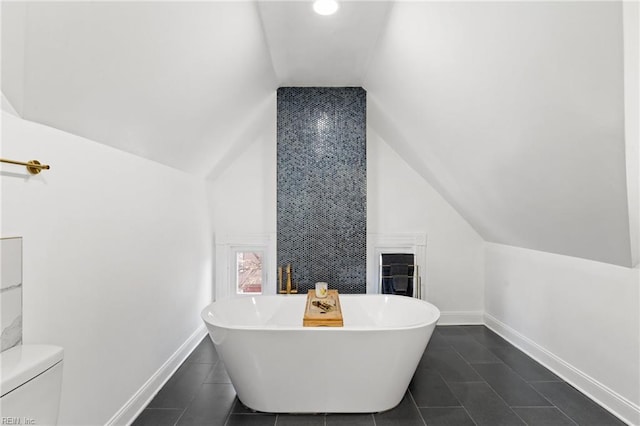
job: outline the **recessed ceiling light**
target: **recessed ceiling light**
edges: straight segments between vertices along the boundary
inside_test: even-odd
[[[321,15],[329,15],[333,14],[338,10],[339,6],[337,0],[316,0],[313,5],[313,8],[315,12]]]

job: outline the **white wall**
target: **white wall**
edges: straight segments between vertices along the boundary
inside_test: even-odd
[[[243,125],[246,112],[275,90],[275,78],[256,3],[246,1],[165,2],[80,2],[2,2],[2,64],[2,89],[21,117],[57,128],[204,177],[220,155],[232,146],[234,133]]]
[[[211,209],[213,229],[216,234],[250,234],[276,232],[276,174],[275,141],[267,136],[259,139],[248,145],[244,151],[240,153],[216,179],[208,182],[208,192]]]
[[[19,115],[13,106],[5,96],[4,93],[1,93],[1,105],[0,109],[5,112],[12,115],[19,116]]]
[[[406,2],[395,2],[363,85],[403,131],[416,170],[423,176],[431,173],[430,184],[488,241],[590,259],[631,267],[625,166],[622,2]],[[638,80],[638,74],[628,76]]]
[[[627,197],[628,207],[632,265],[637,266],[640,261],[640,81],[638,77],[640,73],[640,2],[635,2],[623,1],[624,77],[625,90],[624,94],[625,116],[625,148],[627,179]]]
[[[269,120],[260,119],[260,123],[265,125],[260,133],[256,128],[236,142],[244,148],[225,158],[226,164],[217,168],[207,182],[208,194],[213,229],[216,234],[246,234],[271,233],[276,231],[276,151],[275,128],[275,96],[269,106],[263,111]],[[246,123],[252,127],[256,123]]]
[[[274,237],[276,232],[276,208],[277,188],[276,169],[277,165],[276,152],[276,101],[274,92],[270,98],[265,100],[254,110],[235,139],[234,149],[226,153],[223,158],[210,172],[207,182],[207,196],[210,210],[212,227],[217,243],[234,243],[259,240],[264,236]],[[216,261],[215,268],[216,286],[228,286],[227,263],[226,252],[220,248],[215,254]],[[275,273],[277,260],[273,252],[269,260],[269,271]],[[266,287],[275,288],[275,283],[267,283]],[[273,273],[267,273],[267,279],[273,279]],[[219,288],[220,295],[226,294],[225,290]],[[245,236],[238,240],[237,236]]]
[[[640,268],[633,269],[571,257],[488,243],[486,250],[485,306],[488,325],[500,332],[569,381],[632,423],[640,424],[640,298]]]
[[[8,107],[15,111],[15,115],[21,115],[23,110],[24,84],[25,35],[24,30],[26,25],[27,11],[27,2],[3,2],[0,6],[1,35],[0,40],[0,50],[2,59],[0,64],[2,79],[2,103],[3,109]],[[9,80],[14,84],[3,84]]]
[[[2,113],[2,156],[19,160],[37,159],[51,165],[51,170],[30,177],[22,167],[3,164],[0,174],[2,189],[2,235],[24,236],[24,343],[55,343],[65,349],[63,388],[59,424],[64,425],[94,425],[107,423],[194,333],[204,335],[199,312],[209,302],[211,294],[211,241],[204,181],[176,170],[97,143]]]
[[[430,184],[417,173],[370,127],[367,137],[367,177],[368,181],[367,200],[367,232],[373,234],[414,233],[427,233],[426,254],[427,269],[422,272],[428,300],[436,305],[443,313],[440,323],[449,322],[481,321],[484,302],[484,241],[470,226],[442,197]]]

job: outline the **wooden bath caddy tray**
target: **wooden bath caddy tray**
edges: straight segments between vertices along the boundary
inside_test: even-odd
[[[317,298],[315,292],[315,288],[308,291],[305,313],[303,319],[303,326],[308,327],[326,326],[333,327],[343,327],[343,318],[338,294],[338,290],[329,290],[326,298]],[[319,302],[322,306],[316,306]]]

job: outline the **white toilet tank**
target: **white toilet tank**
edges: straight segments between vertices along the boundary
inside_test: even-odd
[[[0,353],[0,414],[5,424],[34,425],[56,425],[58,417],[62,379],[63,351],[61,347],[46,345],[20,345]]]

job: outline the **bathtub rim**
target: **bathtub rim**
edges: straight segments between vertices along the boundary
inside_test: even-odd
[[[424,300],[405,296],[382,294],[341,294],[340,297],[360,297],[364,296],[369,297],[387,297],[404,301],[408,303],[421,303],[426,304],[428,308],[434,311],[434,316],[432,321],[426,321],[399,326],[398,325],[386,326],[375,325],[367,326],[355,326],[345,325],[341,327],[330,327],[326,326],[310,327],[306,327],[302,325],[302,314],[299,325],[271,325],[267,324],[255,325],[230,325],[217,323],[210,321],[207,314],[211,306],[217,303],[223,303],[230,300],[236,300],[244,298],[289,298],[306,298],[307,294],[293,294],[291,295],[269,295],[241,296],[237,298],[227,299],[212,302],[206,305],[202,310],[200,315],[205,324],[227,330],[252,331],[288,331],[323,332],[340,332],[353,331],[368,332],[391,331],[411,330],[430,326],[437,323],[441,316],[440,310],[433,304]]]

